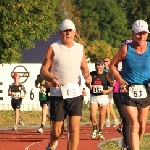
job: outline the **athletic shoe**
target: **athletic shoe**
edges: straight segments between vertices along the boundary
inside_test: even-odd
[[[58,143],[58,141],[56,141],[54,148],[50,148],[50,142],[46,148],[46,150],[56,150]]]
[[[98,139],[102,140],[100,139],[105,140],[105,138],[104,137],[101,131],[100,133],[99,131],[98,135],[97,133]]]
[[[108,118],[105,123],[105,127],[110,127],[111,123],[110,125],[110,120]]]
[[[16,125],[11,129],[17,131],[17,126]]]
[[[43,128],[41,127],[36,131],[39,133],[43,133]]]
[[[97,134],[97,130],[93,130],[93,132],[91,134],[91,138],[96,138]]]
[[[122,149],[120,150],[131,150],[131,148],[129,147],[122,147]]]
[[[116,119],[115,121],[114,119],[113,126],[113,127],[117,127],[115,126],[119,125],[119,123],[120,123],[118,119]]]
[[[65,127],[64,130],[64,132],[67,132],[67,127]]]
[[[24,124],[24,123],[21,117],[19,119],[19,123],[23,128]]]
[[[122,126],[118,128],[117,131],[121,134],[122,134]]]

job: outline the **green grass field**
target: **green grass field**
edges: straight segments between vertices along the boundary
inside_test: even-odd
[[[106,142],[101,146],[106,150],[119,150],[122,148],[118,146],[118,141],[108,141],[110,142]],[[145,135],[140,144],[140,150],[150,150],[150,141],[149,143],[150,139],[150,135]]]

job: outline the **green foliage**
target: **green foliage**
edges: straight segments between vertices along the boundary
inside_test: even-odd
[[[149,24],[150,20],[150,1],[148,0],[136,0],[132,1],[124,0],[118,0],[118,3],[122,9],[125,14],[126,14],[127,20],[128,29],[131,31],[132,25],[136,20],[144,20],[148,22]],[[150,37],[148,37],[148,40],[150,40]]]
[[[120,7],[117,6],[119,6],[116,2],[115,0],[114,1],[110,0],[105,0],[107,1],[101,1],[100,5],[98,5],[98,11],[100,16],[99,27],[101,34],[100,38],[103,40],[104,40],[112,46],[117,48],[120,47],[121,41],[125,39],[130,37],[130,32],[127,28],[127,21],[126,17],[124,13]]]
[[[1,0],[0,3],[0,35],[1,33],[0,42],[0,63],[5,63],[20,62],[22,54],[21,51],[22,47],[27,49],[34,46],[34,40],[38,40],[43,39],[45,40],[49,38],[50,34],[52,34],[56,29],[56,22],[54,17],[55,9],[57,5],[57,1],[55,0],[50,0],[52,1],[46,0],[31,0],[29,1],[25,0],[21,0],[17,1],[13,0],[9,1],[10,0]]]
[[[89,57],[92,63],[93,62],[94,62],[98,59],[108,57],[108,58],[112,58],[115,53],[116,53],[117,49],[114,48],[110,45],[106,43],[107,42],[102,40],[100,41],[95,40],[95,41],[90,42],[89,46],[87,46],[85,50],[86,50],[88,58]]]
[[[94,1],[88,0],[79,0],[81,1],[76,0],[72,0],[73,2],[76,6],[77,10],[80,10],[81,12],[81,17],[80,17],[82,24],[82,28],[80,28],[81,37],[85,38],[89,41],[98,40],[104,40],[112,46],[117,48],[121,46],[120,45],[121,41],[125,39],[130,37],[130,32],[131,31],[127,30],[127,20],[125,14],[119,6],[116,0],[107,0],[103,1],[99,0],[92,0]]]
[[[150,1],[148,0],[136,0],[132,1],[124,0],[118,0],[118,2],[122,9],[125,13],[127,17],[128,22],[128,26],[130,30],[131,29],[131,25],[132,25],[134,21],[141,19],[146,21],[149,22],[150,20]]]

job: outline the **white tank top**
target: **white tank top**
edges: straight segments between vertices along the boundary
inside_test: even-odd
[[[62,85],[64,85],[72,83],[77,83],[79,82],[79,78],[81,70],[81,64],[83,56],[83,49],[84,49],[83,45],[82,45],[78,43],[74,42],[74,46],[73,46],[70,48],[67,47],[62,44],[61,41],[57,41],[51,45],[53,48],[54,53],[54,57],[51,66],[51,71],[53,75],[59,79],[59,83]],[[60,89],[58,88],[51,87],[51,96],[60,96],[62,95]]]

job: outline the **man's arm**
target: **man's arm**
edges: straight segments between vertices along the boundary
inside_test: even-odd
[[[82,74],[84,78],[88,75],[90,75],[90,72],[86,61],[85,52],[83,50],[83,56],[81,64],[81,68]]]
[[[53,60],[53,58],[54,54],[53,49],[51,45],[47,50],[44,58],[42,64],[40,71],[40,76],[41,74],[42,78],[49,82],[53,82],[54,76],[53,77],[52,73],[49,72],[49,69]]]
[[[8,94],[8,96],[11,96],[12,92],[11,94],[11,85],[9,85]]]
[[[121,83],[121,82],[125,82],[124,81],[121,76],[117,70],[115,65],[122,61],[126,56],[127,52],[127,45],[126,45],[124,46],[123,46],[119,49],[117,53],[113,58],[110,63],[109,68],[110,73],[112,74],[117,81]]]
[[[81,69],[83,77],[84,77],[86,86],[91,83],[92,79],[92,77],[91,77],[89,69],[86,61],[85,53],[83,50],[83,55],[81,65]]]

